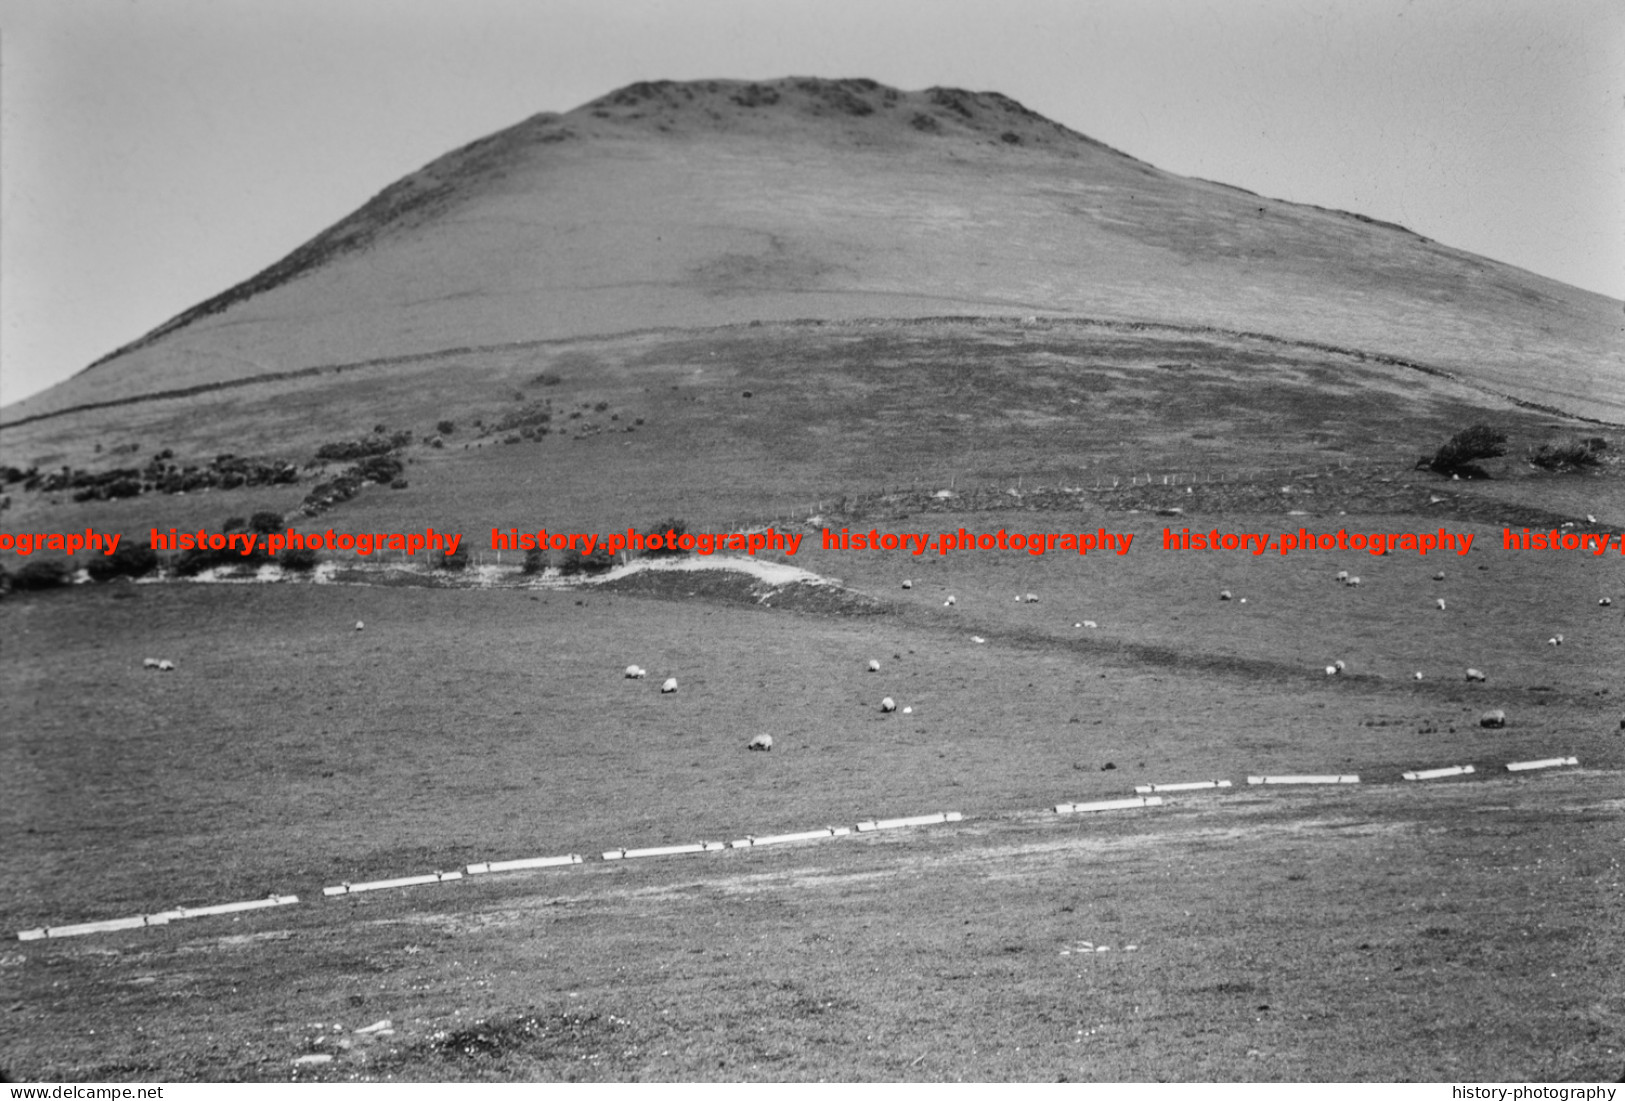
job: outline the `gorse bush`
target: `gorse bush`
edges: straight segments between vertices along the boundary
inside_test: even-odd
[[[1506,434],[1486,425],[1475,425],[1457,434],[1437,450],[1426,466],[1437,473],[1465,477],[1488,478],[1487,473],[1476,464],[1476,460],[1499,457],[1506,453]]]
[[[1528,461],[1534,465],[1552,472],[1570,472],[1599,465],[1600,461],[1595,452],[1584,442],[1572,441],[1556,445],[1543,445],[1527,455]]]
[[[112,556],[100,555],[92,557],[87,565],[87,571],[92,580],[101,583],[121,576],[133,578],[144,576],[158,568],[157,556],[150,546],[121,540],[120,546]]]
[[[645,550],[649,556],[679,556],[686,553],[676,546],[676,540],[686,533],[686,523],[680,519],[669,518],[658,523],[642,534],[647,546],[651,541],[651,537],[659,536],[662,544],[659,548]]]

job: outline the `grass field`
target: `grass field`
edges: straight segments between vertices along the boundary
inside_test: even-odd
[[[11,595],[0,602],[1,932],[293,893],[296,908],[0,948],[0,1069],[21,1080],[396,1079],[1614,1080],[1625,1068],[1621,879],[1625,557],[1501,550],[1502,525],[1576,523],[1586,533],[1625,529],[1618,466],[1554,477],[1518,462],[1524,447],[1595,430],[1398,367],[1239,340],[958,325],[783,328],[607,341],[469,364],[454,387],[425,367],[369,407],[366,368],[324,389],[295,381],[8,428],[5,460],[99,465],[92,443],[226,450],[310,460],[318,443],[450,417],[468,425],[546,393],[603,431],[534,443],[409,447],[409,489],[369,488],[319,521],[342,530],[618,529],[676,516],[700,526],[792,521],[809,534],[792,564],[841,580],[853,596],[780,608],[724,574],[679,574],[599,587],[120,583]],[[6,530],[218,526],[225,515],[294,507],[315,473],[293,488],[80,504],[15,493]],[[821,524],[897,532],[1114,530],[1136,537],[1129,555],[839,552],[817,546]],[[1472,554],[1167,552],[1163,527],[1244,532],[1437,530],[1474,534]],[[776,848],[604,863],[603,850],[761,835],[952,809],[964,822]],[[1455,482],[1412,469],[1417,456],[1480,420],[1503,427],[1513,450],[1488,482]],[[333,899],[321,887],[574,851],[584,865]],[[1114,816],[1056,816],[1054,803],[1128,796],[1136,784],[1213,778],[1237,785]],[[1248,788],[1249,773],[1359,773],[1358,787]],[[1508,760],[1578,756],[1579,768],[1511,776]],[[1468,763],[1473,776],[1412,785],[1403,770]],[[1099,486],[1153,471],[1202,475],[1188,485]],[[1505,729],[1479,727],[1488,708],[1507,711]],[[390,1035],[352,1031],[388,1017]]]

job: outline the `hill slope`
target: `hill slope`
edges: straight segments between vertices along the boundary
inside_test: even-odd
[[[1262,198],[1238,189],[1165,173],[1042,118],[1002,95],[939,88],[905,93],[864,80],[774,80],[635,84],[564,114],[543,113],[449,154],[401,181],[261,274],[190,310],[54,388],[4,410],[8,422],[87,404],[333,364],[529,341],[764,320],[1041,313],[1261,332],[1420,361],[1514,398],[1604,420],[1625,421],[1625,343],[1619,303],[1361,217]]]

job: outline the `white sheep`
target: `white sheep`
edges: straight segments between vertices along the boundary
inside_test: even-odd
[[[878,660],[871,659],[867,665],[867,670],[870,672],[878,672],[880,669],[880,664]]]
[[[957,603],[955,595],[950,594],[944,602],[944,606],[953,606]]]
[[[174,671],[176,667],[175,663],[167,659],[163,659],[158,662],[157,668],[162,671]]]
[[[1503,709],[1493,709],[1483,713],[1480,720],[1480,726],[1486,728],[1503,728],[1506,724],[1506,715]]]
[[[1558,634],[1548,639],[1548,645],[1555,646],[1562,646],[1564,639],[1564,635]]]
[[[646,676],[646,670],[635,664],[628,666],[625,671],[624,676],[629,679],[641,679]]]
[[[886,697],[881,701],[880,708],[883,713],[889,713],[895,711],[897,706],[894,700],[890,697]]]
[[[902,713],[906,715],[908,714],[912,714],[912,710],[913,710],[911,706],[906,706],[902,709]]]
[[[363,621],[359,620],[355,623],[354,630],[358,632],[364,630],[364,625]]]
[[[1232,599],[1232,594],[1230,590],[1227,589],[1220,592],[1219,597],[1219,601],[1228,601]]]
[[[149,657],[144,659],[143,664],[144,668],[158,669],[160,667],[161,663],[159,659]]]
[[[913,584],[911,580],[906,579],[902,582],[901,587],[906,590],[911,589]]]
[[[1466,679],[1469,681],[1483,682],[1487,679],[1485,674],[1476,668],[1468,668],[1466,672]]]
[[[1346,668],[1346,664],[1343,660],[1339,659],[1334,661],[1334,666],[1339,673],[1344,672]]]
[[[1338,671],[1335,665],[1327,665],[1325,668],[1326,675],[1331,676],[1337,675]]]
[[[1361,578],[1357,576],[1351,576],[1346,580],[1345,585],[1353,587],[1361,585]]]
[[[1348,570],[1343,570],[1338,572],[1335,579],[1340,582],[1346,582],[1349,576]]]
[[[1084,620],[1081,626],[1087,629],[1096,629],[1098,626],[1097,622],[1090,620]]]
[[[753,751],[770,751],[773,746],[773,739],[771,735],[763,734],[759,734],[752,739],[747,748]]]
[[[1612,602],[1611,598],[1607,597],[1601,597],[1598,602],[1599,606],[1605,606],[1603,607],[1611,606]]]
[[[1438,598],[1436,601],[1436,607],[1440,610],[1446,610],[1446,601],[1442,598]]]
[[[1414,680],[1420,681],[1424,679],[1422,671],[1418,671],[1414,673]]]
[[[661,685],[661,692],[664,694],[675,693],[678,689],[678,683],[676,677],[670,677]]]
[[[1038,602],[1038,598],[1036,594],[1030,592],[1025,595],[1025,603],[1034,603]]]

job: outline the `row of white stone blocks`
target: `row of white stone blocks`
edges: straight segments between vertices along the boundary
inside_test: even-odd
[[[820,829],[795,833],[759,837],[751,836],[726,843],[717,841],[705,841],[651,848],[610,850],[601,854],[606,861],[718,851],[794,842],[820,840],[828,838],[875,831],[962,821],[964,816],[959,812],[941,812],[933,814],[901,818],[861,821],[854,827],[825,827]]]
[[[199,908],[183,908],[127,918],[19,931],[18,940],[36,940],[167,924],[171,921],[295,904],[298,896],[272,896],[268,898]],[[605,861],[675,855],[823,839],[854,833],[853,827],[828,827],[797,833],[744,838],[729,843],[706,841],[660,847],[608,850],[601,855]],[[1135,798],[1055,805],[1056,813],[1084,813],[1144,808],[1164,804],[1160,796],[1150,793],[1227,788],[1232,786],[1229,780],[1206,780],[1180,783],[1137,785]],[[324,896],[333,897],[376,890],[459,880],[464,872],[435,872],[429,874],[353,884],[346,883],[322,889]],[[583,857],[571,854],[468,864],[467,875],[581,864]],[[858,822],[856,833],[962,821],[961,812],[942,812],[928,815]],[[1248,785],[1317,784],[1353,784],[1361,782],[1356,774],[1248,776]],[[1404,772],[1404,780],[1417,781],[1475,773],[1473,764]],[[1579,765],[1573,756],[1507,763],[1509,772]]]
[[[31,940],[64,937],[150,926],[165,925],[173,921],[297,904],[299,900],[297,896],[273,896],[264,899],[222,904],[197,908],[179,908],[146,915],[71,925],[45,927],[18,932],[18,940]]]

